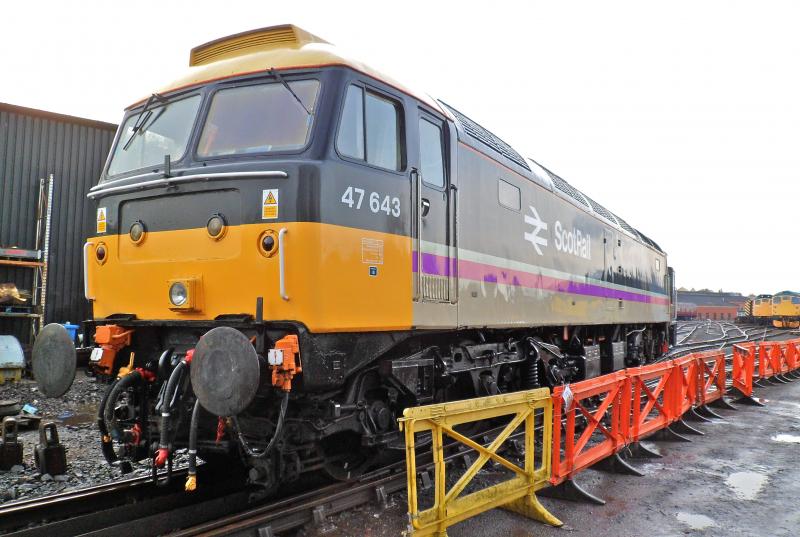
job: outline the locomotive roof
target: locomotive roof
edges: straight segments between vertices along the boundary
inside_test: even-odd
[[[279,25],[249,31],[217,39],[193,48],[190,53],[189,69],[181,76],[160,89],[157,93],[164,93],[237,76],[266,72],[272,69],[294,69],[315,68],[338,65],[345,66],[379,80],[419,100],[448,117],[453,119],[436,101],[426,94],[410,88],[390,77],[347,55],[323,39],[294,25]],[[128,107],[132,108],[142,103],[143,99]]]
[[[501,160],[507,163],[509,168],[516,172],[533,180],[552,191],[559,193],[587,212],[592,213],[605,220],[612,226],[624,231],[659,252],[664,253],[657,243],[631,226],[623,219],[568,183],[567,181],[532,159],[525,159],[507,143],[500,138],[448,104],[439,101],[442,106],[452,113],[454,120],[460,127],[459,136],[468,136],[472,140],[493,151],[497,160]]]
[[[507,143],[465,115],[443,102],[434,100],[428,95],[410,88],[392,78],[345,54],[323,39],[294,25],[279,25],[249,31],[217,39],[191,49],[188,71],[158,91],[165,93],[218,80],[277,69],[315,68],[338,65],[347,67],[379,80],[421,101],[457,123],[460,138],[465,134],[477,143],[493,152],[501,164],[506,163],[511,170],[539,183],[569,200],[587,212],[592,213],[656,250],[663,253],[658,244],[631,226],[623,219],[531,159],[525,159]],[[143,99],[127,107],[132,108],[142,103]]]

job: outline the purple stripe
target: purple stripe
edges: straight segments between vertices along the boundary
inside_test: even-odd
[[[664,305],[668,304],[668,297],[655,297],[637,292],[614,289],[594,284],[576,282],[529,272],[503,268],[487,264],[463,260],[458,260],[458,278],[491,283],[498,283],[528,288],[540,289],[551,292],[558,292],[646,303],[652,303]],[[455,269],[455,260],[448,257],[427,253],[423,253],[422,258],[423,273],[440,276],[449,276],[451,272],[451,266]],[[417,256],[413,255],[412,270],[418,272]]]

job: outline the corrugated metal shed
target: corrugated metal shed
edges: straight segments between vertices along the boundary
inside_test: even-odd
[[[90,306],[83,296],[82,245],[94,222],[94,204],[85,196],[91,186],[97,182],[113,139],[117,125],[0,103],[0,245],[34,249],[36,227],[35,221],[39,179],[53,173],[54,180],[47,301],[45,315],[46,322],[78,322],[90,317]],[[30,289],[32,282],[32,272],[0,267],[0,282],[14,281],[22,283],[23,288]],[[13,334],[25,340],[27,333],[27,324],[17,320],[0,319],[0,334]]]

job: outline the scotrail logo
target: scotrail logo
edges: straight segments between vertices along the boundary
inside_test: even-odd
[[[548,230],[548,224],[541,220],[537,211],[533,206],[529,206],[532,216],[526,214],[524,217],[525,223],[534,226],[533,231],[524,233],[524,239],[532,243],[533,246],[539,255],[544,255],[540,247],[540,246],[547,247],[548,243],[547,239],[539,236],[539,232]]]
[[[574,227],[570,229],[564,226],[560,221],[556,221],[553,228],[554,244],[557,251],[583,258],[587,260],[591,259],[591,236],[586,232]],[[539,233],[548,231],[548,224],[541,219],[535,207],[529,206],[531,214],[524,214],[525,223],[534,227],[530,232],[524,232],[524,239],[532,244],[536,251],[541,256],[545,255],[540,247],[547,247],[549,241]]]

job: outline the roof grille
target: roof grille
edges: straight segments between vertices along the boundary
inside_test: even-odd
[[[617,221],[612,213],[603,206],[595,201],[587,195],[583,194],[584,197],[590,204],[595,213],[599,214],[605,218],[613,223],[617,223]]]
[[[557,175],[548,170],[553,181],[555,187],[563,193],[577,201],[582,205],[589,207],[589,205],[586,200],[587,199],[583,194]]]
[[[254,30],[226,37],[195,47],[190,54],[190,66],[202,65],[258,51],[286,47],[298,47],[308,43],[316,42],[327,43],[322,39],[293,25],[283,25]]]
[[[659,251],[663,251],[657,243],[645,235],[641,232],[637,230],[638,233],[641,238],[648,244],[654,248]]]
[[[638,232],[633,228],[624,220],[618,216],[614,215],[615,216],[617,221],[621,227],[633,235],[633,236],[638,238],[639,236]]]
[[[504,156],[518,165],[530,171],[530,168],[523,157],[516,152],[513,148],[501,139],[486,129],[452,107],[442,102],[442,103],[458,120],[468,134],[490,148]]]

